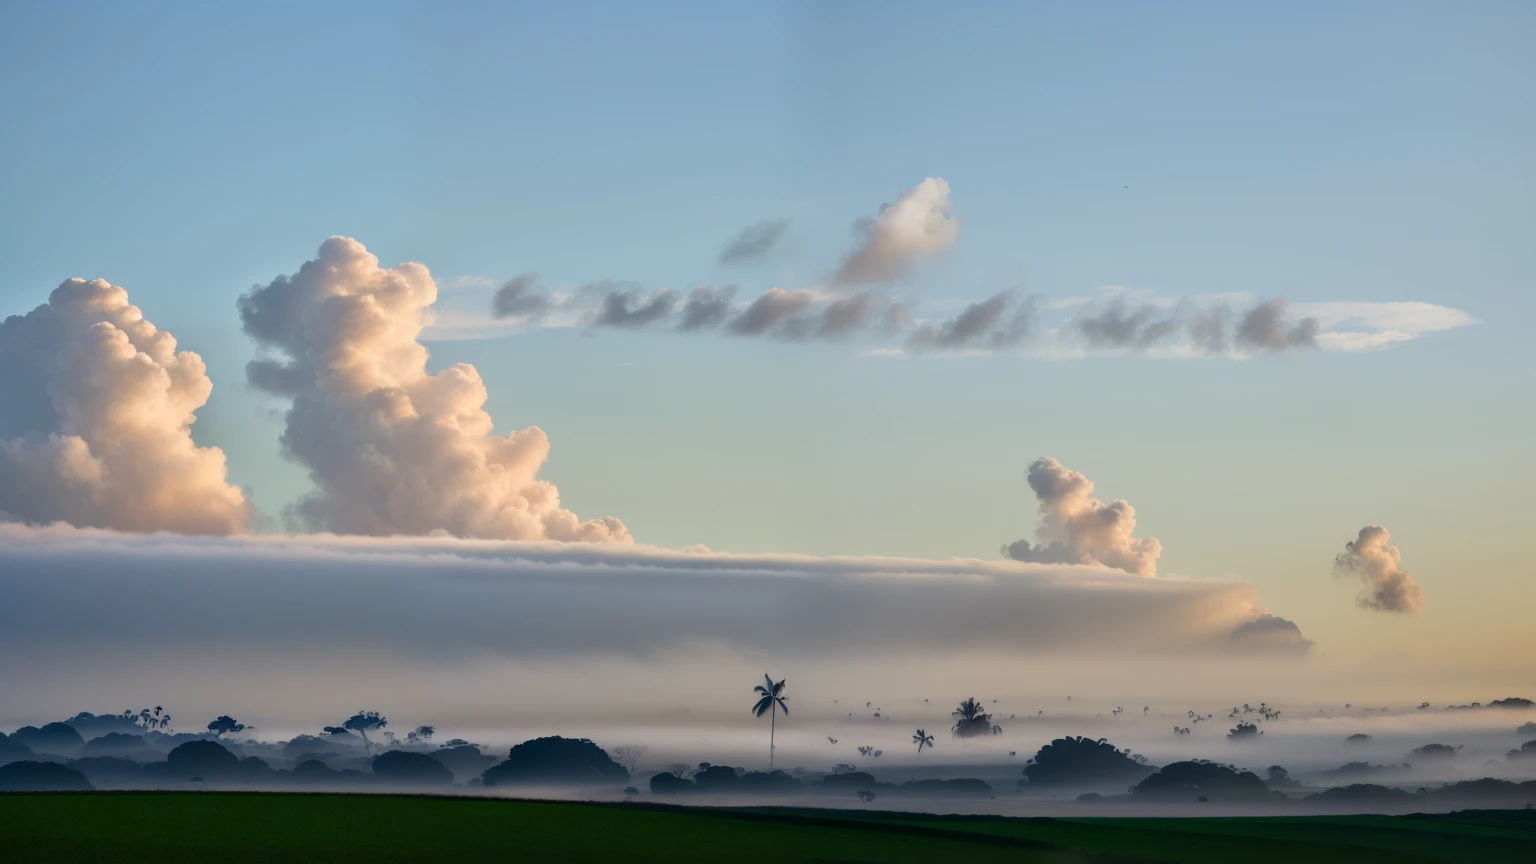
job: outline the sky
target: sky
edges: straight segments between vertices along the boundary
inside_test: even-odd
[[[1536,459],[1530,448],[1536,222],[1536,12],[1528,4],[1302,3],[1272,8],[1215,4],[629,4],[102,4],[14,2],[0,12],[0,317],[26,315],[67,278],[104,279],[205,364],[210,390],[189,431],[195,446],[222,450],[227,476],[172,430],[143,438],[181,453],[177,476],[223,502],[181,522],[136,505],[137,530],[201,530],[253,502],[250,531],[277,533],[302,499],[307,531],[474,535],[477,502],[528,499],[542,540],[627,536],[643,546],[761,555],[1000,559],[1003,545],[1066,537],[1042,519],[1030,467],[1045,456],[1091,480],[1099,500],[1133,505],[1136,538],[1158,538],[1157,578],[1239,582],[1314,643],[1307,662],[1332,674],[1434,680],[1452,699],[1499,698],[1536,672],[1536,565],[1524,553]],[[479,397],[499,436],[537,425],[547,441],[524,440],[492,479],[417,494],[456,461],[412,463],[413,486],[382,490],[346,434],[366,435],[366,417],[338,408],[299,428],[284,419],[296,389],[247,377],[247,363],[313,343],[314,300],[280,291],[333,235],[354,238],[366,254],[325,247],[375,277],[434,291],[437,319],[416,332],[388,331],[395,353],[345,386],[427,387],[432,374],[472,364],[484,389],[459,375],[447,399],[475,423]],[[840,339],[592,324],[601,291],[680,291],[734,285],[739,308],[771,288],[805,292],[813,310],[866,289],[904,309],[909,324]],[[1090,345],[1088,318],[1147,305],[1182,328],[1224,302],[1235,318],[1275,297],[1288,302],[1287,328],[1316,318],[1319,334],[1272,350],[1200,352],[1180,335],[1148,348]],[[1012,305],[1036,297],[1035,337],[1005,350],[936,350],[917,335],[1008,289]],[[1355,602],[1369,563],[1334,561],[1369,526],[1382,525],[1422,600],[1386,611]],[[542,319],[494,318],[495,289],[524,273],[554,311]],[[365,504],[394,494],[421,507],[391,526],[366,521]],[[751,225],[775,238],[761,256],[722,254]],[[338,371],[314,359],[282,367],[309,385]],[[16,408],[4,436],[47,435]],[[407,459],[417,444],[400,437],[372,442]],[[1360,333],[1399,341],[1343,351]],[[315,465],[331,485],[307,500]],[[1115,567],[1093,546],[1085,563]],[[431,276],[390,269],[419,261]]]

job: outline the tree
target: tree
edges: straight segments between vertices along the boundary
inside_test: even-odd
[[[209,723],[207,727],[208,731],[213,732],[217,737],[221,737],[226,734],[231,734],[240,732],[246,729],[244,724],[239,723],[233,718],[227,715],[221,715],[213,721]]]
[[[414,730],[407,733],[407,741],[410,743],[424,743],[430,740],[435,733],[435,727],[424,725],[418,727]]]
[[[759,717],[764,713],[770,713],[771,718],[770,727],[770,759],[769,768],[773,766],[776,712],[781,709],[788,715],[787,705],[785,699],[782,695],[787,679],[781,680],[776,683],[765,673],[765,685],[757,685],[753,691],[761,696],[752,709],[754,716]]]
[[[984,711],[981,703],[973,697],[963,701],[952,715],[957,719],[952,729],[953,734],[960,737],[968,737],[983,734],[999,734],[1002,728],[992,725],[992,716]]]
[[[612,748],[612,758],[625,768],[633,776],[638,761],[649,749],[647,745],[624,745]]]
[[[933,735],[927,735],[923,729],[917,729],[913,737],[913,741],[917,744],[917,751],[920,755],[924,746],[932,747],[934,743]]]
[[[387,724],[387,719],[375,711],[360,711],[344,722],[343,728],[358,732],[363,738],[365,745],[365,755],[371,755],[370,742],[367,735],[367,729],[384,728]]]

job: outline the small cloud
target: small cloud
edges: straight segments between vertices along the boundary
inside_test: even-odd
[[[720,254],[719,261],[724,264],[744,263],[763,259],[780,242],[791,221],[786,219],[765,220],[743,228],[728,242]]]
[[[536,274],[525,273],[503,283],[494,294],[492,303],[493,317],[499,319],[517,317],[538,318],[549,312],[550,300],[546,294],[538,292],[536,284]]]
[[[1041,521],[1036,532],[1038,546],[1023,539],[1002,548],[1006,558],[1034,563],[1099,564],[1142,576],[1154,577],[1162,546],[1156,538],[1137,538],[1133,536],[1136,525],[1135,511],[1125,500],[1117,499],[1107,505],[1092,496],[1094,485],[1083,474],[1067,469],[1053,458],[1040,458],[1029,466],[1028,482],[1040,502]]]
[[[1366,609],[1415,615],[1422,610],[1422,591],[1407,571],[1401,569],[1401,554],[1398,547],[1390,545],[1390,533],[1383,526],[1373,525],[1361,529],[1356,540],[1346,543],[1346,552],[1336,556],[1334,567],[1336,576],[1356,575],[1363,584],[1362,590],[1357,599],[1357,605]]]
[[[949,186],[943,179],[930,177],[902,193],[893,204],[883,206],[876,218],[860,220],[854,227],[860,242],[844,259],[831,281],[837,285],[887,283],[899,279],[919,260],[938,256],[952,246],[958,237],[959,219],[951,215],[952,205],[948,198]]]

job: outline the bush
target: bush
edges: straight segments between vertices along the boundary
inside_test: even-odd
[[[1139,763],[1103,739],[1095,740],[1077,736],[1068,736],[1054,740],[1037,751],[1031,763],[1022,770],[1026,780],[1019,785],[1039,786],[1116,784],[1123,787],[1156,771],[1156,767]]]
[[[10,763],[0,767],[0,791],[87,791],[93,788],[82,773],[62,764],[24,760]]]
[[[1131,793],[1139,797],[1188,798],[1203,795],[1227,798],[1272,798],[1282,793],[1271,791],[1260,777],[1251,772],[1240,772],[1231,767],[1201,760],[1171,763],[1131,788]]]
[[[166,760],[166,769],[171,777],[179,779],[189,779],[195,776],[210,779],[230,776],[239,772],[240,761],[233,753],[215,741],[207,740],[193,740],[179,745],[170,751]]]
[[[511,748],[507,759],[482,773],[484,784],[490,786],[520,784],[583,785],[628,785],[629,773],[590,740],[550,736],[524,742]]]
[[[12,739],[30,748],[35,752],[62,755],[73,755],[85,744],[84,740],[74,728],[62,722],[51,722],[42,727],[24,726],[11,735]]]
[[[403,750],[388,750],[372,759],[372,769],[375,776],[388,782],[418,785],[451,786],[454,780],[452,771],[430,756]]]
[[[672,773],[665,772],[654,775],[649,782],[649,788],[652,794],[667,795],[690,792],[697,788],[691,780],[679,777]]]

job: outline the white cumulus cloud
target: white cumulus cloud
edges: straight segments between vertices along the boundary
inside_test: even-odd
[[[952,246],[958,237],[960,219],[952,215],[948,184],[941,178],[930,177],[901,193],[894,203],[884,206],[875,218],[862,220],[856,225],[859,243],[844,259],[833,278],[834,284],[845,285],[892,282],[901,277],[916,261],[937,256]]]
[[[1382,526],[1372,525],[1361,529],[1356,539],[1345,544],[1346,551],[1335,558],[1335,572],[1340,575],[1355,575],[1363,585],[1356,602],[1363,608],[1379,611],[1418,614],[1422,607],[1422,591],[1408,572],[1401,568],[1401,554],[1399,548],[1390,544],[1390,532]]]
[[[618,518],[583,521],[561,506],[555,485],[536,478],[550,451],[547,435],[535,426],[498,437],[484,405],[488,394],[475,367],[459,362],[433,375],[427,372],[428,351],[417,339],[430,320],[438,289],[426,266],[411,261],[386,270],[357,240],[332,236],[294,275],[281,277],[244,295],[238,304],[245,332],[274,355],[254,361],[246,369],[251,384],[292,401],[281,442],[285,453],[307,467],[316,489],[297,504],[294,512],[307,527],[340,533],[373,535],[445,533],[463,537],[629,543],[629,532]]]
[[[1036,533],[1038,545],[1022,539],[1003,548],[1004,555],[1015,560],[1042,563],[1098,564],[1141,576],[1154,576],[1162,546],[1156,538],[1138,538],[1133,536],[1136,526],[1135,511],[1128,502],[1118,498],[1107,504],[1091,496],[1095,486],[1083,474],[1067,469],[1053,458],[1041,458],[1029,465],[1028,482],[1040,502],[1041,521]]]
[[[240,531],[249,519],[249,505],[240,489],[226,482],[225,454],[217,447],[198,447],[190,434],[196,411],[206,403],[212,387],[201,358],[191,351],[176,351],[176,339],[147,321],[122,288],[101,280],[69,279],[56,288],[45,303],[24,316],[11,316],[0,327],[0,517],[36,522],[63,521],[76,525],[135,531],[169,531],[199,534],[225,534]]]

